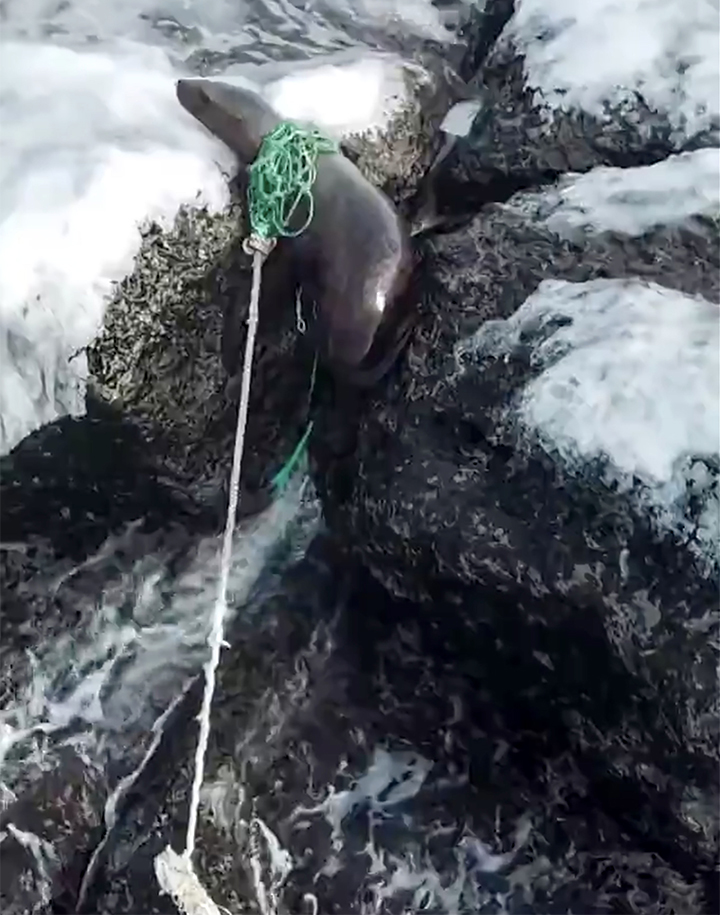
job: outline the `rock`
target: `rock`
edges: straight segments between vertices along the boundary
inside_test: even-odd
[[[0,461],[3,542],[0,548],[0,579],[2,583],[0,713],[0,893],[4,912],[72,912],[84,875],[104,837],[106,825],[121,819],[129,799],[138,802],[134,772],[139,770],[148,785],[157,735],[169,705],[200,694],[182,691],[206,657],[207,619],[216,594],[218,549],[216,517],[201,512],[164,485],[148,469],[139,438],[128,425],[93,403],[83,419],[65,418],[32,434]],[[294,517],[310,528],[316,521],[316,503],[298,514],[299,491],[291,484],[284,497],[239,533],[230,578],[230,596],[241,607],[261,570],[272,586],[276,566],[310,539],[304,533],[283,540]],[[141,800],[152,818],[152,798]],[[168,758],[183,756],[174,748]]]
[[[405,88],[397,107],[392,113],[384,127],[347,135],[342,141],[342,149],[369,181],[383,190],[415,228],[422,228],[422,212],[425,176],[442,149],[446,138],[440,127],[447,112],[466,92],[464,85],[451,68],[441,59],[426,54],[419,58],[422,64],[399,61],[397,66],[399,82]]]
[[[646,209],[641,191],[647,170],[615,170],[605,212],[585,206],[608,176],[589,175],[568,183],[555,196],[519,195],[504,205],[489,205],[462,230],[427,240],[422,271],[422,326],[400,368],[384,387],[366,398],[346,392],[328,393],[317,418],[310,452],[329,528],[393,594],[446,605],[453,600],[474,642],[489,638],[508,665],[534,669],[536,715],[551,691],[598,785],[633,785],[648,797],[657,831],[711,868],[718,842],[718,472],[718,220],[704,216],[669,218],[677,174],[688,162],[680,156],[656,174],[657,206]],[[709,152],[696,151],[695,166]]]
[[[235,911],[262,909],[263,899],[278,913],[321,911],[446,911],[532,913],[556,911],[664,913],[710,911],[695,860],[668,861],[622,822],[569,752],[567,738],[538,707],[532,669],[508,666],[485,625],[477,624],[488,637],[471,640],[450,606],[438,604],[424,613],[413,603],[392,600],[364,571],[354,569],[325,536],[319,536],[304,557],[234,632],[222,666],[213,711],[195,859],[197,875],[216,903]],[[171,756],[180,769],[157,778],[151,797],[161,805],[152,825],[146,818],[146,789],[118,833],[83,911],[169,911],[159,894],[151,862],[169,840],[182,850],[192,772],[188,740],[183,753]],[[187,733],[193,711],[186,709],[174,726]]]
[[[216,217],[203,210],[182,210],[171,233],[153,225],[147,230],[134,272],[121,283],[107,309],[103,330],[87,355],[96,395],[106,401],[136,429],[156,470],[199,504],[214,508],[221,514],[227,503],[224,491],[235,432],[237,405],[225,397],[226,378],[221,357],[223,319],[243,321],[249,306],[251,278],[249,258],[242,252],[240,212],[235,208]],[[304,347],[295,327],[295,312],[290,302],[285,309],[261,312],[253,366],[253,379],[243,471],[242,513],[255,514],[263,505],[263,489],[293,450],[306,428],[313,354]],[[272,285],[272,261],[268,261],[263,280]]]
[[[101,628],[97,606],[132,585],[134,571],[151,556],[172,556],[178,564],[182,545],[176,530],[183,519],[202,531],[203,519],[165,491],[152,476],[142,474],[143,463],[132,430],[91,403],[89,415],[81,419],[66,417],[31,434],[0,460],[3,543],[0,547],[2,610],[0,617],[0,770],[0,899],[3,913],[47,913],[70,910],[92,850],[101,839],[106,800],[114,784],[146,749],[147,735],[132,723],[115,743],[116,759],[109,751],[114,721],[92,733],[92,711],[83,706],[90,697],[97,668],[77,648],[87,640],[87,628]],[[104,729],[105,749],[96,755],[91,752]],[[176,528],[163,538],[157,531],[163,522]],[[63,658],[65,676],[52,657],[55,650]],[[111,637],[100,650],[112,651]],[[104,700],[109,701],[112,690],[106,686]]]
[[[720,110],[717,91],[716,16],[709,6],[699,6],[689,12],[678,7],[663,13],[653,4],[636,8],[599,3],[567,12],[564,7],[531,0],[516,5],[496,0],[485,5],[484,20],[474,25],[477,34],[464,63],[464,75],[479,92],[480,108],[468,135],[458,140],[438,176],[439,194],[451,206],[472,209],[484,201],[503,199],[513,190],[549,182],[566,172],[583,172],[599,165],[628,167],[656,162],[675,152],[719,145],[720,139]],[[648,36],[647,43],[634,40],[641,29]],[[503,20],[505,28],[489,50]],[[477,67],[473,78],[468,73],[472,63]]]
[[[385,192],[409,220],[414,221],[425,196],[424,179],[431,165],[442,149],[446,138],[440,126],[448,110],[468,93],[468,87],[458,71],[465,67],[464,58],[477,37],[471,26],[476,15],[474,4],[463,20],[454,41],[436,42],[408,42],[400,51],[340,52],[324,57],[322,65],[314,60],[273,65],[271,69],[265,68],[264,95],[283,117],[315,123],[339,142],[344,153],[352,160],[367,179]],[[357,103],[342,109],[327,99],[329,85],[337,97],[353,97]],[[378,33],[378,45],[386,45],[387,29]]]
[[[68,749],[54,770],[35,774],[31,787],[26,787],[20,799],[4,807],[0,813],[0,859],[2,911],[8,915],[39,915],[58,911],[53,905],[67,904],[74,898],[90,851],[99,838],[104,806],[104,778],[102,773],[92,771]]]
[[[510,19],[514,13],[515,0],[488,0],[483,5],[471,4],[459,29],[460,47],[454,52],[457,60],[455,67],[458,74],[466,83],[471,84],[475,81],[484,61]]]
[[[88,415],[82,418],[66,417],[35,431],[0,459],[0,499],[3,541],[0,545],[0,587],[3,593],[0,620],[0,643],[1,693],[8,701],[32,675],[30,655],[81,625],[83,601],[93,599],[119,567],[111,552],[103,556],[103,546],[114,534],[124,560],[130,563],[160,547],[156,532],[164,527],[178,532],[185,523],[199,534],[215,528],[216,516],[202,512],[175,490],[164,487],[148,467],[139,438],[128,425],[91,400]]]

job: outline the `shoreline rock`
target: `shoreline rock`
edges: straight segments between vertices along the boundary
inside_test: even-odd
[[[580,378],[552,375],[577,350],[590,362],[597,341],[623,349],[621,295],[634,294],[628,336],[652,335],[653,325],[635,306],[663,310],[673,290],[684,315],[720,302],[717,217],[696,207],[675,224],[659,217],[633,230],[621,219],[600,225],[575,176],[568,175],[551,194],[530,194],[484,208],[462,229],[423,239],[421,329],[390,379],[369,395],[321,383],[311,454],[330,532],[234,635],[213,709],[211,755],[204,795],[199,869],[215,900],[243,906],[263,889],[297,912],[311,892],[327,907],[427,905],[491,914],[500,897],[510,911],[715,911],[718,838],[718,588],[712,560],[698,562],[712,536],[720,459],[711,448],[682,455],[661,493],[643,473],[625,473],[613,458],[548,437],[546,424],[528,422],[528,397],[548,378],[566,393]],[[202,210],[182,210],[171,233],[149,226],[135,272],[119,286],[102,334],[90,351],[97,397],[124,416],[168,505],[216,506],[219,518],[234,429],[221,370],[222,320],[242,320],[249,290],[248,264],[240,252],[240,208],[212,217]],[[445,192],[461,190],[470,208],[520,186],[618,159],[613,144],[627,141],[621,163],[655,161],[676,149],[653,114],[648,129],[616,120],[600,129],[590,116],[538,120],[516,50],[499,41],[482,71],[496,126],[477,118],[475,132],[447,160]],[[98,875],[95,910],[133,911],[159,908],[151,859],[171,839],[180,847],[187,803],[192,713],[173,721],[158,769],[134,790]],[[264,486],[305,429],[311,354],[302,351],[291,307],[262,330],[241,507],[254,514]],[[362,168],[407,203],[421,186],[422,168],[404,161],[388,167],[356,138],[354,149]],[[393,141],[429,163],[437,136],[415,148],[402,117]],[[32,555],[1,568],[14,585],[36,572]],[[502,2],[487,6],[494,30],[513,9]],[[695,346],[706,346],[713,327],[700,320]],[[654,514],[679,478],[685,488]],[[666,335],[687,344],[682,321]],[[252,863],[259,864],[261,887],[253,886]],[[586,321],[604,310],[617,321]],[[283,846],[273,871],[273,837]],[[567,397],[565,421],[579,405]]]
[[[626,484],[606,456],[569,455],[519,422],[529,393],[574,347],[592,365],[594,350],[628,314],[626,334],[645,340],[653,325],[630,309],[649,296],[657,309],[665,300],[700,308],[707,323],[698,327],[697,344],[712,356],[713,315],[720,300],[717,227],[713,220],[653,228],[635,237],[591,228],[568,239],[551,230],[519,199],[486,207],[464,229],[426,240],[423,269],[423,324],[401,364],[383,388],[362,398],[351,392],[330,393],[319,410],[311,450],[314,477],[331,531],[394,596],[455,607],[471,639],[492,637],[510,662],[536,671],[538,704],[559,689],[575,747],[612,781],[632,783],[647,795],[657,827],[669,815],[678,844],[712,866],[719,837],[717,639],[719,626],[716,544],[719,455],[687,454],[688,465],[677,465],[688,490],[671,507],[673,525],[678,512],[683,526],[671,530],[647,502],[641,473]],[[684,349],[666,371],[693,364],[691,330],[661,338]],[[705,422],[712,421],[712,396],[706,373],[698,376],[698,397],[709,398]],[[568,424],[586,392],[584,387],[574,403],[569,393],[559,415]],[[608,719],[607,694],[613,681],[626,682]],[[597,378],[597,398],[613,396],[623,416],[622,392],[602,395],[603,377]],[[693,552],[698,524],[707,524],[707,539]],[[531,311],[532,298],[544,295],[547,308]],[[615,308],[612,321],[598,318],[599,308]],[[623,346],[622,330],[604,346]],[[681,372],[675,385],[688,389]],[[606,422],[600,405],[596,422]],[[616,303],[629,295],[626,309]]]
[[[570,15],[534,0],[526,0],[516,8],[505,0],[490,0],[483,13],[482,25],[492,24],[464,65],[464,77],[477,93],[480,109],[467,136],[458,139],[438,175],[438,196],[467,211],[521,189],[549,184],[566,172],[585,172],[597,166],[631,167],[654,164],[675,153],[720,145],[720,116],[716,88],[718,76],[707,70],[713,57],[716,27],[710,10],[694,9],[689,19],[678,11],[678,28],[695,29],[694,54],[684,55],[671,24],[647,15],[649,53],[635,59],[630,48],[625,56],[617,51],[614,17],[622,18],[622,10],[606,6],[579,8]],[[586,45],[591,59],[611,58],[616,63],[613,72],[603,66],[585,68],[573,44]]]
[[[499,894],[510,912],[542,912],[562,906],[600,912],[632,895],[641,911],[701,911],[704,890],[686,859],[670,864],[604,811],[593,785],[573,758],[561,729],[545,727],[551,716],[535,713],[531,679],[505,664],[488,638],[479,655],[446,606],[424,617],[413,604],[394,601],[364,573],[351,568],[326,537],[317,538],[254,625],[236,628],[213,708],[210,751],[199,824],[197,865],[199,877],[217,903],[237,909],[264,891],[279,911],[303,911],[310,892],[323,912],[333,906],[354,912],[371,896],[382,913],[425,904],[461,912],[493,912]],[[92,906],[100,909],[147,910],[158,902],[150,861],[172,839],[181,847],[191,776],[188,760],[161,784],[162,801],[147,841],[139,850],[132,830],[118,833]]]

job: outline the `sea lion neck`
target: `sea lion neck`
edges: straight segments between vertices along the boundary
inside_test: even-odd
[[[219,81],[199,79],[179,79],[176,85],[177,98],[182,106],[238,156],[242,164],[248,165],[255,159],[264,136],[280,122],[279,116],[261,96],[251,90]]]

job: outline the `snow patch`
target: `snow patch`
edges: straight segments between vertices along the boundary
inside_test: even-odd
[[[717,473],[711,470],[720,460],[720,309],[706,299],[634,280],[596,280],[580,284],[546,279],[509,319],[488,322],[459,349],[475,353],[509,353],[531,341],[531,362],[541,369],[512,408],[525,428],[539,433],[547,448],[559,453],[569,466],[579,468],[596,459],[610,459],[610,474],[626,489],[641,487],[642,501],[661,527],[691,537],[703,558],[716,562],[720,535],[720,508]],[[702,505],[698,531],[688,513],[690,497]]]
[[[629,168],[598,167],[585,174],[565,176],[555,187],[536,193],[520,193],[507,203],[509,209],[543,221],[550,230],[565,238],[577,229],[598,233],[608,231],[638,236],[658,226],[670,226],[686,223],[694,216],[720,217],[720,149],[710,148],[683,153],[649,166]]]
[[[650,108],[665,113],[681,139],[717,126],[720,113],[720,56],[718,52],[718,8],[716,0],[689,0],[683,4],[672,0],[575,0],[516,0],[516,12],[503,33],[523,56],[528,84],[538,90],[538,101],[556,109],[581,109],[603,118],[606,104],[637,106],[636,93],[640,94]]]
[[[440,126],[441,130],[450,135],[456,137],[465,137],[469,134],[476,116],[481,108],[481,101],[473,99],[459,101],[451,107],[446,114]]]

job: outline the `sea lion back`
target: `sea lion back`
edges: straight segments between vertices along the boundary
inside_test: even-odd
[[[315,215],[309,229],[320,265],[316,298],[320,320],[324,328],[328,357],[331,361],[357,367],[368,352],[378,328],[406,283],[410,265],[409,235],[399,215],[388,198],[368,181],[345,156],[325,156],[318,164],[318,174],[315,186]]]

